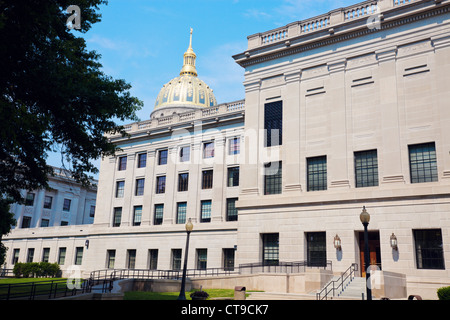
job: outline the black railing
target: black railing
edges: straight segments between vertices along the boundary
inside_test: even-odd
[[[355,276],[355,272],[358,271],[358,265],[354,263],[338,278],[340,279],[330,281],[320,292],[316,293],[316,299],[319,300],[327,300],[330,293],[332,293],[333,298],[335,296],[336,292],[340,292],[344,290],[344,285],[351,281]]]

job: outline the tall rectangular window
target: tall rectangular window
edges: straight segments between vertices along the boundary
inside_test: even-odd
[[[238,199],[239,198],[230,198],[226,200],[226,221],[237,221],[238,219],[238,212],[236,208],[235,204]]]
[[[377,150],[371,150],[367,151],[354,152],[356,186],[357,188],[361,187],[365,187],[378,186],[378,171]]]
[[[92,205],[90,207],[90,212],[89,216],[92,218],[95,216],[95,212],[96,206]]]
[[[163,221],[164,205],[165,204],[155,204],[154,219],[154,225],[161,225]]]
[[[326,267],[326,232],[310,232],[306,234],[307,240],[307,265],[317,267]]]
[[[43,248],[42,261],[43,262],[49,262],[50,248]]]
[[[144,178],[139,178],[141,179],[136,179],[136,184],[135,195],[138,196],[142,196],[144,194],[144,190],[145,180]]]
[[[180,162],[188,162],[190,159],[190,148],[189,146],[185,146],[180,148]]]
[[[282,138],[283,116],[283,106],[282,101],[273,102],[265,104],[264,111],[265,146],[268,147],[282,145]]]
[[[210,222],[211,220],[211,210],[212,204],[211,200],[202,200],[201,203],[201,209],[200,218],[200,222]]]
[[[157,270],[158,260],[158,249],[149,249],[148,254],[149,252],[149,258],[148,269],[151,270]]]
[[[31,222],[32,218],[27,216],[23,216],[22,220],[22,224],[21,228],[30,228],[31,224]]]
[[[116,190],[115,197],[118,198],[123,198],[124,194],[124,191],[125,181],[117,181],[116,184]]]
[[[109,269],[114,269],[115,265],[116,250],[107,250],[107,263],[106,267]]]
[[[416,260],[416,264],[418,269],[445,269],[442,235],[441,229],[426,229],[424,230],[413,230],[415,245]]]
[[[52,203],[53,197],[49,196],[45,196],[44,201],[44,203],[43,208],[46,209],[51,209],[52,207]]]
[[[409,145],[409,155],[410,167],[411,183],[417,183],[438,181],[437,164],[436,151],[435,146],[435,142],[431,143],[427,143],[414,145]]]
[[[164,150],[159,150],[158,155],[158,165],[166,165],[167,163],[168,154],[168,150],[166,149],[162,149]]]
[[[136,250],[134,249],[131,249],[127,250],[127,268],[130,269],[134,269],[136,264]]]
[[[63,206],[63,211],[70,211],[71,205],[71,199],[64,199]]]
[[[203,170],[202,173],[202,189],[212,189],[213,185],[213,170]]]
[[[123,157],[119,157],[118,170],[121,171],[126,170],[127,162],[127,156],[121,156]]]
[[[25,201],[25,206],[33,206],[34,204],[35,194],[33,193],[27,193]]]
[[[138,153],[138,157],[137,166],[138,168],[142,168],[146,167],[147,155],[147,153],[140,153],[139,155]]]
[[[228,249],[223,249],[223,267],[225,271],[234,271],[235,257],[235,249],[233,248],[226,248]]]
[[[177,204],[177,216],[176,223],[179,224],[185,224],[186,222],[186,218],[187,202],[180,202],[178,203]]]
[[[319,157],[307,158],[307,191],[314,191],[327,190],[327,160],[326,156],[321,156]]]
[[[178,176],[178,190],[179,192],[188,191],[189,173],[180,173]]]
[[[58,259],[58,264],[60,265],[64,265],[65,263],[66,251],[66,247],[61,247],[59,248]]]
[[[158,176],[157,178],[156,189],[156,193],[159,194],[165,193],[166,181],[166,176]]]
[[[203,158],[205,159],[214,157],[214,142],[206,142],[208,143],[204,143],[203,148]]]
[[[120,207],[116,207],[118,208],[114,208],[113,226],[114,227],[120,227],[121,222],[122,208]]]
[[[75,265],[80,265],[82,264],[83,252],[83,247],[76,247],[75,261]]]
[[[279,263],[279,234],[277,233],[272,233],[268,234],[262,234],[263,248],[262,256],[263,258],[263,265],[278,265]]]
[[[236,137],[229,140],[229,150],[228,154],[231,155],[235,155],[240,153],[240,138]]]
[[[200,270],[206,270],[207,268],[207,249],[197,249],[197,269]]]
[[[274,162],[268,163],[264,165],[265,169],[264,182],[264,195],[278,194],[282,194],[282,162],[280,161],[278,162]]]
[[[19,259],[20,249],[15,249],[13,250],[12,263],[11,261],[12,265],[13,265],[17,263]]]
[[[239,185],[239,167],[230,167],[232,168],[228,168],[228,172],[227,176],[228,176],[227,182],[227,186],[230,187],[240,186]]]
[[[34,248],[29,248],[28,251],[27,255],[27,259],[26,262],[33,262],[34,258],[34,254],[35,250]]]
[[[142,215],[142,206],[134,206],[133,222],[133,226],[139,226],[141,225]]]
[[[181,270],[181,269],[182,249],[172,249],[172,270],[176,271],[177,270]]]
[[[41,219],[41,225],[39,226],[44,227],[49,227],[49,221],[51,220],[47,219]]]

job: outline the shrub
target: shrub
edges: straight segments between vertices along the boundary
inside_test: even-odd
[[[437,293],[439,300],[450,300],[450,286],[446,287],[438,288]]]
[[[27,263],[19,263],[14,264],[13,272],[16,278],[22,277],[26,278],[33,277],[56,277],[60,272],[60,266],[56,263],[41,262],[39,263],[35,262]]]

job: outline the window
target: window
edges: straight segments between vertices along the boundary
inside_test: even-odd
[[[378,171],[377,154],[377,150],[371,150],[367,151],[355,152],[354,156],[355,158],[355,166],[356,188],[365,187],[378,186]]]
[[[33,248],[29,248],[28,251],[27,255],[27,259],[26,262],[33,262],[34,257],[34,253],[35,249]]]
[[[135,268],[136,258],[136,250],[134,249],[130,249],[128,250],[127,251],[127,268],[129,269],[133,269]]]
[[[166,176],[158,176],[157,178],[156,189],[156,193],[159,194],[165,193],[166,180]]]
[[[240,153],[240,138],[238,138],[237,137],[229,140],[229,155],[235,155]]]
[[[214,142],[206,142],[208,143],[204,143],[203,148],[203,158],[205,159],[214,157]]]
[[[142,206],[134,206],[133,222],[133,226],[139,226],[141,225],[142,213]]]
[[[141,179],[136,179],[136,184],[135,195],[138,196],[142,196],[144,193],[144,189],[145,179],[143,178],[139,178]]]
[[[41,227],[49,227],[49,219],[42,219],[41,222]]]
[[[95,215],[95,210],[96,206],[92,205],[90,207],[90,213],[89,215],[92,219]]]
[[[172,249],[172,270],[176,271],[177,270],[181,270],[181,269],[182,249]]]
[[[154,219],[154,225],[161,225],[163,221],[164,204],[155,204]]]
[[[34,205],[34,201],[35,195],[34,193],[28,193],[25,200],[25,206],[32,206]]]
[[[273,146],[282,145],[282,132],[283,116],[283,112],[282,101],[273,102],[265,104],[264,117],[265,141],[265,147],[269,147]]]
[[[63,211],[70,211],[71,204],[71,200],[69,199],[64,199],[63,207]]]
[[[416,262],[418,269],[445,269],[443,250],[443,246],[442,235],[441,229],[431,229],[427,230],[413,230],[415,244]]]
[[[30,228],[31,224],[31,220],[32,218],[27,216],[23,216],[22,221],[22,228]]]
[[[50,248],[43,248],[42,261],[43,262],[49,262]]]
[[[271,234],[262,234],[263,246],[263,254],[262,252],[263,260],[263,265],[278,265],[279,263],[279,234],[277,233],[273,233]]]
[[[187,203],[185,202],[181,202],[177,203],[177,224],[185,224],[186,222],[186,215]]]
[[[409,155],[410,167],[411,183],[433,182],[434,181],[438,181],[436,152],[435,147],[435,142],[429,143],[413,145],[409,145]]]
[[[13,250],[12,263],[13,265],[17,263],[19,259],[20,249],[15,249]]]
[[[190,159],[190,148],[189,146],[185,146],[180,148],[180,162],[188,162]]]
[[[58,264],[60,265],[64,265],[65,263],[66,251],[66,247],[61,247],[60,249],[59,247],[58,260]]]
[[[68,226],[69,223],[66,221],[61,221],[60,225],[63,226]]]
[[[317,267],[326,267],[326,232],[310,232],[306,234],[307,240],[307,265]]]
[[[178,177],[178,190],[179,192],[188,191],[188,186],[189,174],[187,173],[180,173]]]
[[[82,264],[83,252],[83,247],[76,247],[75,261],[75,265],[80,265]]]
[[[228,187],[232,187],[239,186],[239,167],[230,167],[232,168],[228,168],[228,174],[227,185]]]
[[[158,258],[158,249],[149,249],[149,262],[148,269],[151,270],[157,270]]]
[[[206,270],[207,268],[207,249],[197,249],[197,269],[200,270]]]
[[[234,248],[231,248],[227,249],[223,249],[223,267],[225,271],[234,271],[235,257],[235,250]]]
[[[264,165],[265,169],[264,184],[264,195],[278,194],[282,194],[282,162],[272,162]]]
[[[122,208],[120,207],[116,208],[114,208],[113,227],[119,227],[121,223]]]
[[[52,205],[52,201],[53,197],[49,196],[45,196],[44,199],[44,203],[43,208],[46,209],[51,209]]]
[[[106,267],[109,269],[114,269],[115,264],[116,250],[107,250],[107,263]]]
[[[124,189],[125,181],[117,181],[116,184],[116,198],[123,198],[124,194]]]
[[[139,155],[138,153],[138,157],[137,166],[138,168],[142,168],[146,167],[147,154],[145,153],[140,153]]]
[[[127,156],[121,156],[123,157],[119,157],[119,159],[118,170],[121,171],[126,170],[127,162]]]
[[[227,207],[226,208],[226,221],[237,221],[238,219],[238,212],[235,206],[235,204],[238,199],[239,198],[228,198],[226,202]]]
[[[168,150],[166,149],[162,150],[159,150],[158,155],[158,165],[166,165],[167,163],[168,154]]]
[[[326,156],[319,156],[321,157],[307,158],[307,191],[314,191],[327,190],[327,161]]]
[[[210,222],[211,220],[211,208],[212,204],[211,200],[202,200],[201,203],[201,209],[200,218],[200,222]]]
[[[202,173],[202,189],[212,189],[213,185],[213,170],[203,170]]]

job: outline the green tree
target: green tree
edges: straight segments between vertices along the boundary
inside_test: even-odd
[[[11,231],[11,226],[15,224],[16,222],[13,216],[14,215],[9,212],[11,202],[13,201],[5,199],[0,199],[0,265],[1,267],[4,263],[7,249],[1,241],[2,240],[2,236],[7,234]]]
[[[90,178],[99,170],[92,164],[92,160],[104,156],[114,155],[117,147],[109,142],[103,133],[112,132],[125,134],[123,126],[118,125],[118,121],[130,120],[137,121],[136,111],[142,107],[142,102],[130,94],[131,85],[120,79],[113,79],[101,71],[100,56],[97,52],[87,50],[86,43],[82,35],[87,32],[93,24],[100,21],[99,6],[108,3],[103,0],[0,0],[0,181],[0,198],[10,198],[16,202],[23,201],[20,189],[30,190],[49,187],[47,175],[53,173],[52,167],[48,166],[46,161],[49,153],[59,148],[62,152],[62,158],[70,164],[73,177],[86,186],[90,184]],[[81,30],[68,28],[67,22],[72,14],[66,11],[70,5],[77,5],[81,11]]]

